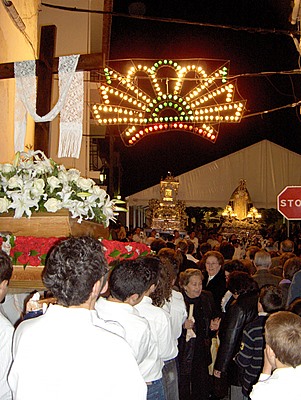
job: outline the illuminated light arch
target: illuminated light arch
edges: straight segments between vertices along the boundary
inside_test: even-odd
[[[163,59],[158,61],[148,60],[130,60],[132,66],[128,67],[129,61],[110,61],[110,67],[103,68],[103,76],[99,88],[100,102],[92,104],[91,111],[93,118],[101,125],[119,125],[121,138],[126,146],[131,146],[137,143],[146,136],[174,130],[189,132],[214,143],[217,139],[220,123],[239,123],[245,110],[246,100],[241,99],[236,93],[236,81],[228,79],[229,61],[224,62],[220,67],[221,61],[195,59],[191,60],[179,60]],[[207,71],[209,64],[219,64],[218,68],[213,66],[211,73]],[[118,64],[118,69],[113,69],[114,64]],[[206,62],[206,70],[201,64]],[[118,72],[118,70],[125,71],[125,73]]]

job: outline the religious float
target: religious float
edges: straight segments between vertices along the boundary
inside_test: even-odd
[[[228,236],[235,234],[244,241],[249,241],[252,237],[260,235],[261,223],[261,215],[254,206],[250,195],[246,186],[246,182],[244,179],[240,179],[239,185],[234,191],[231,196],[228,204],[222,213],[223,222],[221,227],[223,235]]]
[[[128,243],[121,244],[107,240],[109,236],[108,224],[117,213],[118,209],[107,193],[92,180],[81,177],[79,171],[75,169],[67,169],[62,165],[56,164],[53,160],[49,159],[40,150],[17,153],[13,164],[0,164],[0,244],[2,249],[11,256],[14,266],[13,275],[10,284],[11,289],[19,290],[42,289],[41,275],[47,254],[51,247],[61,240],[69,236],[89,235],[102,240],[106,251],[106,257],[109,263],[120,258],[134,258],[143,253],[149,252],[147,246]]]
[[[148,214],[147,216],[151,229],[155,229],[162,233],[173,233],[174,230],[185,231],[187,223],[187,216],[185,212],[185,202],[178,200],[177,199],[179,184],[179,180],[168,173],[167,177],[160,182],[160,199],[150,199],[149,204]]]

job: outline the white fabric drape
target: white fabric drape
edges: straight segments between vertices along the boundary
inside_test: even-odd
[[[50,112],[43,116],[39,116],[36,112],[36,99],[37,95],[36,74],[36,64],[34,60],[14,63],[14,68],[16,83],[15,110],[15,128],[14,133],[15,147],[15,151],[23,151],[25,143],[26,123],[27,112],[29,112],[35,122],[41,122],[52,121],[61,112],[60,138],[59,151],[59,157],[79,157],[82,133],[83,107],[83,72],[76,72],[76,68],[78,63],[79,55],[73,55],[71,56],[64,56],[59,58],[59,98],[57,102]]]
[[[79,158],[82,138],[83,120],[83,109],[84,104],[83,100],[84,96],[84,81],[83,77],[84,75],[82,71],[76,72],[71,83],[70,89],[67,96],[65,104],[60,114],[60,133],[58,153],[58,157],[72,157]],[[60,80],[60,85],[63,83]]]

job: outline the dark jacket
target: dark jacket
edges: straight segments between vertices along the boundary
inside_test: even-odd
[[[265,345],[264,336],[264,327],[268,314],[264,315],[261,315],[256,318],[245,327],[243,334],[241,346],[239,353],[236,355],[235,360],[239,367],[240,380],[244,396],[249,396],[253,386],[253,384],[257,382],[263,366],[264,350]]]
[[[277,286],[281,280],[282,278],[279,276],[274,275],[270,272],[268,270],[262,269],[264,270],[259,270],[252,276],[254,280],[258,283],[259,288],[260,288],[265,285],[273,285]]]
[[[210,353],[211,339],[214,333],[210,331],[210,324],[211,320],[216,314],[214,301],[211,292],[202,291],[200,296],[195,299],[191,299],[183,292],[184,299],[188,314],[190,304],[194,304],[194,310],[193,315],[195,323],[194,331],[196,335],[196,338],[186,342],[186,336],[187,330],[183,328],[182,334],[178,341],[179,353],[180,374],[189,374],[193,364],[198,363],[205,363],[207,367],[212,362]],[[190,348],[193,342],[193,349]]]
[[[210,330],[210,322],[215,313],[215,305],[211,292],[202,291],[200,297],[192,299],[187,296],[185,292],[183,294],[188,313],[190,304],[194,304],[193,316],[195,321],[193,329],[197,337],[190,339],[187,343],[186,338],[187,329],[183,329],[182,334],[178,340],[178,345],[179,351],[178,355],[179,375],[179,396],[180,400],[188,400],[192,399],[201,400],[208,400],[211,387],[208,367],[212,362],[210,349],[211,343],[211,338],[215,333]]]
[[[216,308],[219,313],[221,313],[221,301],[223,297],[227,290],[226,287],[226,283],[225,274],[222,268],[221,268],[219,272],[209,281],[209,277],[207,271],[204,271],[203,276],[204,274],[203,287],[206,291],[210,291],[212,294],[215,302]]]
[[[229,383],[233,385],[239,385],[238,378],[238,372],[237,367],[232,359],[239,351],[243,333],[243,330],[246,325],[257,317],[257,313],[258,291],[245,294],[242,294],[235,300],[231,304],[228,308],[221,322],[219,333],[220,343],[214,368],[223,373],[228,373]]]

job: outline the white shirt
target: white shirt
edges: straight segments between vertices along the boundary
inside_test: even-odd
[[[12,359],[12,342],[14,329],[10,321],[6,318],[0,313],[0,400],[8,400],[12,398],[12,394],[7,381],[7,377],[9,369],[11,365]]]
[[[182,326],[187,318],[187,312],[183,296],[181,292],[172,289],[172,294],[169,302],[165,303],[162,308],[170,314],[171,318],[172,337],[177,340],[181,336],[182,330]]]
[[[130,400],[134,399],[146,400],[146,386],[139,371],[137,364],[127,343],[119,336],[92,324],[92,312],[83,308],[69,308],[52,304],[44,315],[22,322],[17,329],[14,337],[13,354],[14,361],[9,376],[9,384],[13,392],[13,400],[30,400],[34,399],[53,400],[62,400],[105,399],[116,400],[125,399]]]
[[[158,346],[159,352],[158,356],[161,360],[161,369],[163,366],[163,361],[169,360],[173,358],[174,350],[174,341],[172,340],[171,329],[171,323],[169,315],[162,308],[154,306],[150,297],[144,296],[141,302],[134,307],[139,311],[139,314],[148,320],[153,336]]]
[[[282,400],[286,399],[293,400],[301,400],[301,387],[300,383],[301,379],[301,365],[295,368],[291,367],[285,368],[279,368],[274,371],[271,376],[266,374],[261,374],[258,382],[254,385],[250,396],[252,400],[267,400],[265,399]]]
[[[107,325],[110,325],[109,321],[116,321],[124,328],[124,338],[130,346],[131,348],[145,382],[150,382],[162,378],[161,363],[158,354],[158,347],[152,335],[148,321],[144,318],[140,316],[138,311],[129,304],[111,301],[105,299],[100,297],[96,303],[95,307],[99,317],[107,321]]]
[[[189,236],[188,238],[189,240],[193,242],[194,246],[194,253],[196,253],[198,248],[199,242],[197,237],[194,237],[192,240]]]
[[[174,342],[174,349],[173,358],[177,357],[178,351],[177,345],[178,341],[177,339],[181,336],[182,331],[182,327],[187,317],[187,312],[184,300],[182,293],[178,292],[179,291],[172,290],[172,294],[169,302],[165,302],[162,308],[170,315],[171,321],[171,330],[172,338]]]
[[[187,259],[196,263],[196,264],[199,263],[200,260],[196,259],[193,255],[189,254],[186,254]]]
[[[235,249],[232,259],[243,259],[243,258],[245,254],[245,250],[239,245],[238,247],[235,247]]]
[[[29,298],[28,297],[28,293],[13,294],[7,293],[5,297],[5,299],[4,303],[0,304],[0,311],[11,323],[11,324],[15,326],[15,324],[21,320],[24,310],[25,299]]]
[[[133,241],[139,243],[143,243],[143,237],[137,234],[134,234],[133,237]]]

